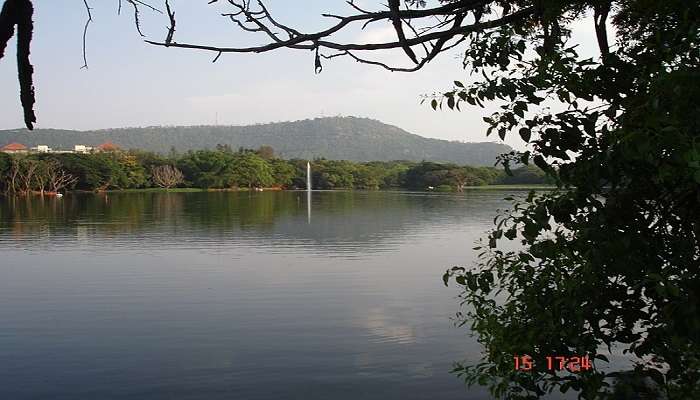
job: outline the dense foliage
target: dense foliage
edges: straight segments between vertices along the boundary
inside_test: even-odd
[[[274,150],[268,146],[256,150],[240,149],[234,152],[228,145],[219,145],[216,150],[202,150],[165,156],[155,153],[139,151],[114,151],[89,154],[43,154],[11,155],[0,152],[0,190],[14,193],[55,192],[44,176],[43,165],[50,165],[72,179],[62,189],[97,191],[113,189],[125,189],[191,187],[206,189],[255,188],[306,188],[306,160],[295,159],[285,160],[274,156]],[[527,167],[516,170],[516,175],[508,176],[502,170],[491,167],[474,167],[426,162],[416,163],[404,161],[360,163],[356,162],[318,159],[312,161],[312,184],[314,189],[396,189],[462,191],[466,186],[477,186],[502,183],[546,183],[544,172]],[[538,175],[540,179],[532,179],[532,174]]]
[[[186,151],[213,148],[218,144],[226,144],[232,147],[258,148],[265,145],[271,146],[277,153],[285,158],[296,158],[311,159],[321,157],[329,159],[360,161],[388,161],[395,160],[451,162],[479,166],[493,166],[500,154],[511,150],[508,146],[497,143],[465,143],[427,138],[412,134],[397,127],[366,118],[342,117],[331,117],[289,122],[283,122],[245,126],[211,126],[127,128],[89,131],[79,131],[48,129],[36,129],[30,133],[24,129],[0,131],[0,146],[14,142],[22,143],[28,146],[48,145],[56,149],[71,149],[77,144],[96,146],[105,142],[113,142],[124,148],[131,148],[166,153],[173,147],[182,152]]]
[[[454,89],[432,103],[453,108],[496,100],[505,101],[501,111],[484,119],[501,138],[515,131],[530,144],[531,152],[507,154],[502,163],[532,160],[556,181],[560,190],[532,195],[496,220],[497,226],[479,248],[481,259],[476,266],[447,271],[464,287],[465,321],[487,349],[482,362],[456,368],[471,383],[489,384],[494,394],[509,398],[536,398],[555,390],[574,390],[583,398],[645,398],[700,399],[700,144],[699,137],[700,59],[700,3],[675,0],[594,1],[517,1],[542,7],[536,18],[473,35],[464,62],[472,73],[483,78],[471,84],[456,81]],[[547,355],[573,356],[587,354],[600,365],[591,370],[577,373],[551,371],[541,367],[533,371],[515,371],[513,356],[530,355],[542,367]],[[588,13],[594,14],[601,58],[583,58],[569,41],[569,27]],[[606,19],[609,13],[618,40],[608,48]],[[600,368],[613,354],[617,361],[609,370]],[[625,371],[621,358],[635,363]]]

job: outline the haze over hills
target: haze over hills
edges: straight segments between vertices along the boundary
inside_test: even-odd
[[[31,132],[21,129],[0,131],[0,146],[14,141],[30,146],[44,144],[56,149],[71,149],[77,144],[93,146],[110,141],[124,148],[141,149],[165,153],[174,148],[180,151],[213,148],[218,144],[229,144],[234,150],[240,147],[257,148],[265,144],[273,147],[278,155],[285,158],[301,158],[310,159],[319,157],[357,161],[422,160],[452,162],[463,164],[492,166],[499,154],[511,151],[509,146],[492,142],[466,143],[427,138],[407,132],[397,127],[367,118],[347,117],[329,117],[287,122],[260,124],[244,126],[211,126],[127,128],[84,131],[49,129],[39,129]]]

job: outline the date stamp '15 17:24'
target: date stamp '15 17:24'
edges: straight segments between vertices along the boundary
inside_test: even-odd
[[[575,373],[592,369],[592,365],[588,355],[582,356],[560,356],[548,355],[543,358],[547,371],[564,371],[564,370]],[[527,355],[520,356],[516,355],[514,357],[514,364],[515,370],[524,371],[531,371],[544,366],[537,365],[531,356]]]

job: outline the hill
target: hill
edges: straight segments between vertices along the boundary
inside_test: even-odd
[[[310,159],[319,157],[357,161],[422,160],[450,162],[473,165],[493,165],[498,155],[510,151],[510,147],[496,143],[461,143],[422,137],[372,119],[351,117],[333,117],[299,121],[239,126],[207,126],[130,128],[83,131],[40,129],[30,132],[23,129],[0,131],[0,145],[17,142],[30,146],[45,144],[55,149],[72,149],[75,144],[94,146],[109,140],[124,148],[135,148],[165,153],[173,147],[179,151],[195,149],[213,148],[218,144],[227,144],[234,148],[257,148],[263,145],[271,145],[281,157]]]

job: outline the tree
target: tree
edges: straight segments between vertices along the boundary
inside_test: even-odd
[[[77,177],[74,176],[65,171],[59,162],[55,160],[50,159],[39,161],[39,172],[37,175],[38,185],[42,195],[47,191],[53,193],[57,193],[64,189],[71,187],[77,182]]]
[[[146,171],[143,166],[139,161],[138,155],[132,152],[114,152],[115,160],[125,173],[127,179],[126,183],[121,187],[125,188],[142,188],[146,186],[147,182]]]
[[[110,178],[105,172],[109,168],[98,164],[96,155],[80,154],[66,154],[61,155],[57,158],[61,164],[71,175],[75,176],[78,180],[76,187],[82,190],[96,190],[101,187],[104,187]]]
[[[345,161],[325,160],[315,160],[312,166],[312,179],[314,188],[327,189],[350,189],[354,187],[355,183],[353,173],[355,169],[353,163]]]
[[[550,183],[546,174],[543,170],[536,166],[532,165],[526,165],[512,170],[512,174],[504,176],[500,181],[500,183],[507,184],[541,184]]]
[[[406,172],[410,167],[411,163],[405,162],[391,162],[390,163],[386,163],[381,166],[384,173],[380,185],[381,188],[397,188],[405,186],[405,178]]]
[[[44,162],[41,160],[36,160],[37,167],[34,176],[35,188],[42,197],[47,190],[50,170],[53,166],[48,162]]]
[[[481,262],[472,268],[455,268],[447,273],[464,287],[465,319],[487,349],[483,363],[458,368],[470,383],[487,382],[495,394],[515,398],[534,398],[555,390],[576,390],[582,398],[605,398],[629,391],[649,391],[670,399],[689,399],[700,391],[700,315],[699,240],[700,178],[698,172],[698,85],[689,83],[700,78],[698,46],[698,4],[674,1],[660,2],[636,1],[628,2],[554,2],[542,26],[504,28],[478,37],[467,51],[465,60],[473,71],[487,78],[470,86],[456,81],[454,89],[432,103],[456,109],[462,102],[477,105],[496,99],[507,101],[500,112],[486,120],[501,138],[514,131],[531,144],[532,151],[506,155],[503,164],[532,161],[553,179],[561,190],[531,196],[497,220],[497,226],[481,247]],[[512,356],[529,353],[542,366],[546,354],[588,354],[600,363],[608,361],[601,347],[619,346],[635,360],[635,368],[623,374],[596,369],[573,375],[548,371],[525,372],[513,370]],[[600,60],[581,59],[568,43],[567,26],[589,8],[594,12],[601,53]],[[614,50],[607,46],[606,17],[614,9],[613,21],[620,37]],[[560,111],[537,110],[545,100],[562,102]],[[520,250],[503,250],[500,241],[517,241]],[[507,300],[493,301],[495,294],[504,293]]]
[[[276,158],[269,161],[272,171],[273,178],[274,180],[274,184],[286,188],[293,184],[294,180],[297,175],[297,170],[291,162]]]
[[[180,159],[178,163],[178,167],[183,173],[187,181],[199,188],[222,188],[231,186],[233,183],[233,176],[232,169],[233,155],[227,151],[219,151],[199,150],[201,151],[189,152]]]
[[[452,168],[447,172],[447,177],[453,182],[454,186],[458,192],[463,192],[466,186],[476,186],[485,184],[480,179],[465,168]]]
[[[130,176],[135,176],[137,181],[141,180],[142,167],[131,164],[122,166],[121,162],[129,159],[122,158],[120,153],[109,153],[83,154],[66,154],[52,155],[60,164],[67,174],[74,176],[77,180],[76,185],[78,189],[85,190],[102,191],[115,188],[122,189],[131,187],[134,182],[130,180]]]
[[[77,182],[77,178],[69,174],[64,170],[60,169],[56,169],[51,172],[49,181],[52,192],[57,193],[63,189],[67,188],[71,186]]]
[[[162,188],[169,189],[176,186],[180,184],[184,181],[184,177],[181,171],[175,167],[171,165],[162,165],[160,166],[153,167],[151,172],[153,183]]]
[[[260,157],[266,160],[270,160],[274,158],[275,156],[274,150],[271,146],[265,145],[261,146],[260,146],[256,152]]]
[[[427,162],[423,162],[415,165],[408,169],[405,174],[405,184],[408,188],[416,190],[425,190],[426,187],[431,186],[435,187],[443,184],[446,179],[448,174],[447,167],[443,164],[432,162]]]
[[[268,187],[274,184],[274,180],[272,174],[272,170],[266,161],[255,153],[249,152],[237,154],[234,158],[231,166],[233,177],[233,181],[236,185],[249,188],[258,187]]]
[[[389,2],[387,10],[368,11],[351,2],[354,13],[348,16],[325,15],[336,23],[322,31],[307,33],[283,24],[261,3],[229,1],[234,12],[226,16],[245,30],[268,36],[269,43],[248,47],[223,47],[174,41],[174,17],[165,40],[151,44],[224,53],[263,52],[286,48],[314,51],[316,72],[322,72],[322,60],[342,56],[395,71],[415,71],[459,43],[465,44],[464,65],[476,79],[471,83],[455,81],[453,89],[429,101],[433,108],[475,106],[496,100],[503,102],[501,111],[484,119],[501,139],[514,132],[529,144],[527,152],[506,154],[501,161],[508,171],[511,164],[533,162],[554,181],[560,190],[530,196],[501,217],[483,247],[481,262],[473,267],[456,269],[449,272],[463,288],[467,322],[487,349],[482,363],[457,369],[472,383],[487,383],[495,394],[512,398],[534,398],[555,390],[577,390],[582,398],[602,398],[624,390],[625,379],[598,368],[571,376],[553,371],[522,372],[512,369],[513,354],[531,354],[542,362],[545,354],[588,354],[599,362],[606,362],[600,348],[617,344],[630,353],[638,364],[627,376],[652,379],[658,392],[671,399],[687,399],[700,392],[700,278],[698,274],[700,258],[700,147],[698,141],[700,82],[699,23],[700,3],[675,0],[533,0],[501,1],[446,0],[433,7],[426,1]],[[377,24],[383,22],[392,25],[397,39],[379,43],[356,43],[333,39],[354,24]],[[585,59],[569,41],[573,22],[588,19],[592,25],[601,56]],[[366,57],[367,52],[400,49],[411,63],[407,66],[394,66]],[[415,186],[441,174],[440,169],[407,171],[407,179]],[[504,250],[500,241],[518,241],[518,250]],[[609,25],[614,25],[617,39],[612,47]],[[504,300],[493,300],[497,293],[509,294]]]
[[[15,194],[18,192],[18,184],[20,169],[20,163],[17,158],[11,157],[10,160],[10,164],[6,173],[6,185],[5,192]]]
[[[3,192],[7,192],[8,190],[7,174],[9,173],[12,166],[12,157],[8,154],[0,152],[0,188]]]
[[[233,153],[233,151],[230,145],[228,144],[217,144],[216,147],[216,151],[226,153]],[[239,152],[243,150],[244,149],[240,149]]]
[[[354,169],[352,173],[353,175],[354,187],[358,189],[375,190],[379,188],[382,177],[382,171],[365,164],[360,164]]]
[[[15,182],[18,184],[16,191],[25,195],[31,193],[36,186],[36,177],[40,164],[35,160],[24,157],[16,159],[13,165],[12,180],[14,188]]]

